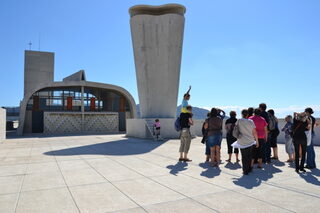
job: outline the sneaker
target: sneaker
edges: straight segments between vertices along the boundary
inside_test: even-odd
[[[305,173],[307,171],[303,168],[302,168],[299,170]]]

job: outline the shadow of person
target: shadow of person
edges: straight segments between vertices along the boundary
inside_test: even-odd
[[[207,163],[201,163],[198,165],[206,170],[202,171],[200,175],[208,178],[214,178],[216,176],[220,175],[221,171],[222,170],[218,167],[213,167],[209,165],[211,164]]]
[[[168,165],[166,168],[170,169],[170,174],[177,176],[178,173],[187,169],[188,168],[186,168],[188,164],[185,162],[178,162],[174,165]]]
[[[306,173],[299,173],[299,176],[304,179],[307,183],[313,184],[319,186],[320,186],[320,182],[317,177],[316,177],[311,173],[313,172],[308,172]]]
[[[242,168],[240,164],[238,163],[234,163],[228,162],[225,166],[225,168],[227,168],[231,170],[236,170]]]
[[[283,171],[278,168],[273,165],[275,164],[266,164],[262,167],[264,167],[264,169],[260,174],[259,176],[258,176],[261,180],[266,181],[270,179],[275,175],[273,174],[280,173]]]
[[[289,167],[291,168],[295,168],[295,163],[293,162],[289,162]]]
[[[286,166],[285,165],[285,163],[281,161],[275,160],[277,161],[273,161],[272,164],[278,167]]]
[[[262,181],[266,181],[272,178],[273,178],[274,174],[282,172],[282,170],[281,170],[273,165],[274,164],[266,164],[263,169],[257,169],[255,168],[252,173],[249,173],[249,175],[243,175],[242,177],[238,178],[234,178],[234,179],[233,183],[239,186],[243,187],[247,189],[251,189],[260,185],[261,185]]]
[[[255,187],[257,187],[261,184],[262,180],[262,179],[254,175],[243,175],[243,176],[239,178],[235,178],[233,181],[234,184],[245,188],[247,189],[251,189]]]
[[[320,177],[320,170],[316,168],[310,170],[312,175],[319,177]]]

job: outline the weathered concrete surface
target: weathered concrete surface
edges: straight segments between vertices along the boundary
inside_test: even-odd
[[[63,81],[86,81],[86,77],[85,72],[84,70],[81,70],[67,77],[63,78]]]
[[[31,51],[27,50],[25,51],[24,78],[24,96],[38,86],[39,84],[44,83],[50,83],[54,81],[54,53],[50,52]]]
[[[184,25],[184,16],[185,8],[181,5],[168,5],[155,7],[145,6],[135,6],[129,9],[131,16],[130,22],[133,46],[138,89],[141,114],[141,118],[174,118],[176,113],[177,99],[179,84],[180,71]]]
[[[138,213],[149,212],[153,213],[160,212],[192,213],[199,212],[236,212],[262,212],[304,212],[308,213],[320,208],[320,169],[309,170],[304,174],[296,174],[292,164],[284,163],[287,158],[284,145],[279,145],[279,151],[280,161],[275,161],[271,164],[265,165],[263,169],[254,168],[252,173],[246,177],[242,175],[241,164],[234,163],[235,159],[230,163],[225,163],[227,156],[226,140],[223,140],[221,152],[223,164],[218,169],[210,167],[204,161],[204,145],[200,143],[200,137],[192,140],[189,156],[193,161],[189,164],[176,161],[178,157],[179,140],[171,140],[164,142],[157,142],[146,140],[124,138],[124,135],[96,135],[87,136],[7,139],[0,147],[0,212],[42,212],[123,212]],[[320,147],[315,147],[317,165],[320,166]]]
[[[6,135],[6,110],[2,108],[0,108],[0,141],[1,143],[4,139],[5,141]]]

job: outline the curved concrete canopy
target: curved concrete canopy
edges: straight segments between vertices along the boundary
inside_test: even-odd
[[[136,116],[136,104],[131,94],[125,89],[121,87],[115,85],[99,83],[98,82],[82,81],[66,81],[64,82],[53,82],[49,84],[41,84],[32,91],[26,94],[23,100],[20,105],[20,111],[19,126],[17,132],[18,135],[22,135],[24,127],[25,115],[27,104],[30,99],[34,93],[42,89],[56,87],[56,88],[61,87],[71,87],[78,86],[91,87],[105,89],[116,91],[124,95],[129,102],[130,107],[132,116],[134,119]]]
[[[177,4],[166,4],[164,5],[157,6],[147,5],[137,5],[130,8],[129,11],[131,17],[138,15],[156,15],[173,14],[184,15],[186,11],[186,9],[183,5]]]

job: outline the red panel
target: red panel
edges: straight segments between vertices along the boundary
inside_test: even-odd
[[[33,96],[33,110],[38,110],[40,109],[39,105],[40,106],[39,100],[39,96]]]
[[[72,110],[72,97],[67,97],[67,110]]]
[[[90,111],[95,111],[95,100],[97,100],[93,97],[91,98],[90,99]]]

